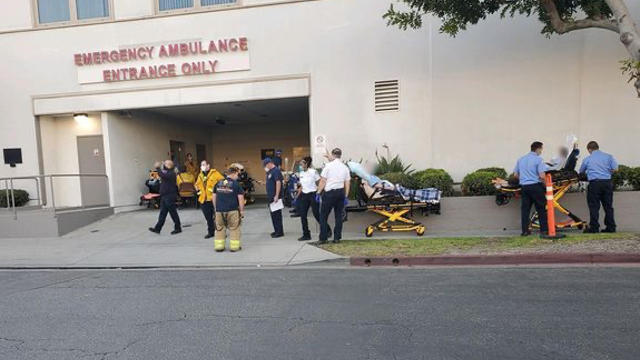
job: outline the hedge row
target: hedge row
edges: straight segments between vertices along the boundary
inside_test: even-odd
[[[626,187],[630,187],[634,190],[640,190],[640,167],[631,167],[623,165],[619,165],[619,170],[613,174],[612,178],[614,186],[616,190]]]
[[[14,189],[14,199],[16,207],[23,206],[27,204],[29,200],[29,196],[28,192],[24,190]],[[11,192],[9,191],[7,199],[7,191],[3,189],[0,192],[0,207],[6,208],[11,201]]]
[[[395,184],[399,184],[405,187],[416,189],[421,188],[436,188],[442,191],[444,196],[449,196],[453,195],[453,179],[444,169],[426,169],[421,171],[411,173],[395,172],[387,173],[380,176],[382,179],[387,180]]]
[[[427,169],[420,171],[411,173],[401,172],[392,172],[381,175],[382,178],[396,184],[411,188],[428,188],[432,187],[440,189],[443,193],[443,196],[450,196],[454,195],[453,184],[453,180],[449,174],[443,169]],[[472,196],[495,195],[497,190],[490,180],[498,178],[508,179],[510,176],[504,168],[493,167],[479,169],[466,175],[463,180],[461,186],[462,194],[466,196]],[[640,190],[640,167],[631,168],[620,164],[618,172],[614,173],[613,178],[615,189],[628,188],[635,190]]]

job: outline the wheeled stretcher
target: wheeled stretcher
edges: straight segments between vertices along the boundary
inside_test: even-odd
[[[404,188],[400,186],[372,186],[365,180],[356,175],[355,180],[359,184],[356,195],[357,205],[347,206],[346,212],[360,212],[369,211],[379,215],[383,218],[367,226],[364,232],[367,237],[371,237],[375,231],[391,232],[402,231],[415,231],[418,236],[422,236],[426,230],[426,226],[420,222],[413,219],[414,211],[418,211],[424,216],[430,214],[440,214],[440,202],[441,192],[437,189],[429,189],[413,190]]]
[[[579,183],[581,179],[576,171],[572,170],[559,170],[557,171],[548,171],[552,175],[553,183],[553,207],[568,218],[564,221],[556,222],[556,229],[572,229],[570,228],[585,229],[588,224],[558,202],[573,186]],[[501,206],[508,204],[512,198],[516,198],[520,196],[520,185],[510,183],[504,179],[497,178],[492,181],[499,192],[496,196],[496,205]],[[531,217],[530,228],[534,228],[539,229],[540,225],[537,213],[535,211]]]

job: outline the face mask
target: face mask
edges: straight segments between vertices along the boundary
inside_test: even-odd
[[[204,172],[208,171],[207,170],[207,167],[205,166],[201,166],[201,170]]]

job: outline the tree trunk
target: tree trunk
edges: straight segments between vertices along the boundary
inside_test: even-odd
[[[618,24],[621,42],[624,44],[632,59],[636,61],[640,61],[640,32],[633,19],[624,0],[605,0],[612,11]],[[639,98],[640,96],[640,78],[634,84],[638,93]]]

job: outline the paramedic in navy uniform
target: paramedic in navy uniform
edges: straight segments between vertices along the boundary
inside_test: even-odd
[[[525,155],[518,160],[514,170],[514,176],[518,179],[521,186],[521,221],[522,231],[521,236],[526,236],[531,234],[529,227],[531,205],[535,205],[540,224],[540,230],[541,234],[547,234],[548,230],[546,210],[546,190],[544,186],[546,166],[541,156],[543,144],[537,141],[531,144],[531,152]]]
[[[590,155],[584,159],[581,165],[579,173],[585,173],[589,182],[587,193],[587,201],[590,213],[590,221],[589,228],[585,231],[595,233],[599,232],[599,216],[600,204],[601,202],[605,213],[605,229],[601,231],[611,233],[616,232],[616,224],[614,219],[612,174],[618,170],[618,164],[614,157],[607,153],[600,151],[598,143],[594,141],[590,141],[587,145],[587,149]]]
[[[181,233],[181,222],[175,205],[178,195],[178,191],[176,175],[173,161],[165,159],[163,167],[158,161],[155,166],[159,176],[161,178],[160,191],[160,210],[157,223],[154,227],[149,228],[149,231],[159,234],[165,222],[168,213],[171,217],[174,223],[174,230],[170,233],[173,235]]]
[[[334,237],[332,242],[337,243],[341,240],[344,209],[348,201],[348,194],[350,186],[350,169],[341,161],[342,151],[338,148],[334,148],[331,153],[332,161],[326,164],[321,173],[321,178],[318,187],[317,193],[321,195],[320,218],[321,224],[319,243],[326,243],[328,239],[328,230],[329,232],[328,217],[333,208],[335,219],[335,224],[333,232]]]
[[[266,185],[267,197],[270,204],[277,202],[280,198],[282,192],[283,182],[283,176],[279,168],[276,166],[271,158],[268,157],[263,160],[263,165],[266,172]],[[271,238],[277,238],[285,236],[284,235],[282,213],[282,209],[273,212],[269,207],[269,209],[274,230],[271,234]]]

